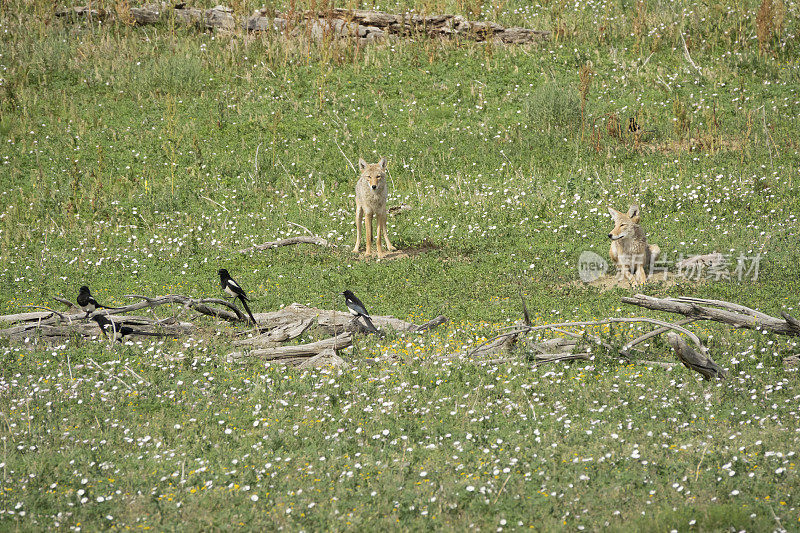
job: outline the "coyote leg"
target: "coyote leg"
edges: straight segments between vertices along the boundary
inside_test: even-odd
[[[365,230],[366,250],[365,255],[369,257],[372,253],[373,229],[372,225],[373,219],[373,213],[365,213]]]
[[[635,284],[646,284],[646,272],[643,264],[639,265],[635,265],[636,269],[634,277]]]
[[[387,214],[385,213],[381,216],[379,216],[379,232],[382,229],[383,236],[385,240],[386,246],[386,250],[389,252],[395,251],[396,249],[391,243],[388,236],[387,223]]]
[[[357,205],[355,218],[356,228],[356,242],[354,247],[352,251],[355,253],[358,253],[360,245],[361,239],[361,228],[363,216],[363,211],[360,205]]]
[[[375,214],[377,226],[376,233],[376,237],[377,257],[384,257],[386,254],[383,247],[382,240],[382,236],[383,230],[381,222],[381,214]]]

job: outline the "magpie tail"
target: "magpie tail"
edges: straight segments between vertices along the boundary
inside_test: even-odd
[[[245,299],[240,297],[239,298],[239,299],[250,318],[253,323],[253,324],[257,324],[256,320],[253,315]]]
[[[378,333],[379,331],[372,322],[369,316],[361,314],[360,316],[361,316],[366,324],[368,329],[373,332]]]

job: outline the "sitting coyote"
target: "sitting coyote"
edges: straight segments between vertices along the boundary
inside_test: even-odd
[[[610,253],[611,260],[617,265],[617,278],[630,280],[634,283],[641,284],[645,283],[647,276],[652,264],[658,257],[661,249],[656,245],[648,245],[644,229],[639,225],[640,219],[639,206],[631,205],[626,215],[609,207],[609,212],[614,220],[615,226],[608,236],[611,240]]]
[[[383,257],[388,252],[394,251],[395,247],[390,242],[386,226],[387,222],[387,198],[388,194],[386,178],[387,161],[384,156],[377,164],[367,164],[363,158],[359,158],[359,167],[361,174],[356,184],[355,190],[356,196],[356,242],[353,252],[358,253],[361,240],[361,226],[362,218],[365,218],[366,244],[366,256],[371,255],[373,234],[372,227],[373,215],[377,216],[377,257]],[[382,246],[381,240],[382,236],[386,244],[386,252]]]

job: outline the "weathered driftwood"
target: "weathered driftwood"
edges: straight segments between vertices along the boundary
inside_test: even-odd
[[[623,297],[622,302],[654,310],[680,314],[699,320],[711,320],[727,324],[735,328],[764,330],[784,335],[800,336],[800,321],[786,313],[782,313],[783,318],[777,318],[741,305],[718,300],[708,300],[692,298],[657,298],[639,294],[632,297]]]
[[[569,360],[590,360],[592,354],[588,352],[584,352],[574,353],[567,352],[563,353],[545,353],[527,354],[526,361],[532,361],[534,365]],[[524,360],[520,357],[507,357],[503,358],[483,360],[478,362],[483,365],[490,364],[499,364],[511,362],[519,362]]]
[[[0,330],[0,337],[6,337],[13,341],[22,341],[40,339],[49,342],[53,342],[73,336],[89,337],[100,336],[102,332],[97,324],[89,319],[80,318],[72,321],[66,321],[56,324],[43,324],[35,322],[28,322]],[[162,336],[166,337],[186,335],[194,331],[194,325],[187,322],[182,322],[172,318],[160,321],[141,316],[131,317],[113,316],[114,323],[119,326],[124,325],[132,327],[136,333],[141,333],[141,335],[130,335],[134,340],[138,337]]]
[[[590,360],[592,355],[590,352],[573,352],[581,344],[578,339],[558,337],[532,343],[525,343],[525,358],[537,364],[567,360]],[[667,368],[673,367],[676,363],[670,362],[636,359],[634,363],[651,366],[659,366]],[[524,360],[520,356],[495,359],[481,360],[480,364],[496,364]],[[659,328],[658,332],[670,331],[669,329]]]
[[[324,247],[336,247],[334,245],[324,238],[314,235],[308,235],[304,236],[297,236],[268,242],[240,250],[238,251],[241,253],[248,253],[254,251],[258,251],[299,244],[312,244]]]
[[[260,325],[259,329],[267,331],[255,337],[235,341],[236,346],[257,348],[247,352],[235,352],[228,355],[229,359],[234,360],[246,357],[258,357],[271,361],[306,368],[310,366],[340,366],[345,362],[334,353],[351,345],[353,334],[357,332],[368,333],[367,329],[346,312],[314,308],[295,303],[275,312],[257,314],[256,318]],[[445,322],[445,318],[441,316],[427,323],[418,325],[391,317],[371,316],[376,326],[409,332],[421,332]],[[314,325],[324,334],[333,336],[324,340],[301,345],[279,346],[278,344],[298,337]]]
[[[608,318],[595,321],[586,321],[566,322],[536,326],[519,326],[511,330],[486,341],[471,351],[467,352],[467,357],[472,357],[477,354],[482,355],[488,355],[483,348],[487,345],[491,344],[497,346],[503,346],[496,341],[508,337],[516,337],[524,333],[529,333],[542,330],[556,330],[567,327],[578,327],[593,326],[617,323],[634,323],[641,322],[654,324],[662,327],[682,333],[688,336],[700,349],[704,354],[706,350],[699,338],[693,333],[679,325],[645,317],[622,317],[620,318]],[[598,339],[596,336],[589,335],[587,337],[597,343],[598,342],[607,348],[610,346]],[[586,334],[576,334],[569,331],[570,336],[582,337]],[[495,353],[499,350],[495,350],[488,353]]]
[[[112,315],[119,315],[142,309],[156,307],[169,304],[179,304],[197,311],[202,314],[230,321],[248,321],[247,317],[236,305],[223,299],[209,298],[197,299],[182,295],[173,294],[153,298],[140,295],[125,295],[129,298],[141,299],[144,301],[122,307],[97,310],[94,314],[107,316]],[[22,313],[0,316],[0,322],[31,322],[39,325],[56,324],[73,320],[82,320],[87,318],[85,313],[76,306],[72,306],[65,314],[51,309],[42,312]],[[115,321],[123,322],[136,319],[115,318]],[[214,307],[210,304],[225,306],[231,311]],[[55,300],[72,305],[69,301],[60,298]]]
[[[584,352],[578,353],[561,353],[539,354],[533,355],[534,364],[539,364],[562,361],[573,360],[591,360],[592,353]]]
[[[198,9],[181,4],[173,5],[163,2],[133,8],[121,17],[140,25],[147,25],[170,19],[185,24],[195,25],[204,29],[233,30],[240,28],[252,32],[273,32],[296,35],[308,35],[311,39],[319,41],[335,38],[353,38],[362,43],[381,41],[388,36],[412,36],[420,34],[438,37],[458,37],[482,42],[487,41],[505,44],[523,44],[549,39],[550,32],[518,27],[505,27],[492,21],[471,21],[462,16],[446,14],[425,16],[416,14],[392,14],[378,11],[337,9],[322,11],[310,11],[284,14],[275,17],[266,9],[257,10],[250,17],[237,17],[231,8],[219,5],[209,9]],[[65,9],[55,12],[57,16],[101,21],[115,17],[113,13],[93,8],[89,6]]]
[[[314,325],[325,335],[349,337],[353,333],[368,333],[367,328],[346,312],[313,308],[299,304],[293,304],[276,312],[255,314],[260,334],[254,337],[233,342],[238,346],[247,346],[268,349],[296,338]],[[199,299],[174,294],[154,298],[138,295],[126,295],[131,298],[138,298],[144,301],[118,308],[97,310],[94,314],[111,316],[115,324],[131,326],[143,336],[177,336],[192,333],[196,329],[192,323],[179,321],[175,318],[160,320],[148,316],[122,315],[129,312],[169,304],[178,304],[198,311],[203,314],[233,321],[238,320],[246,321],[245,316],[230,302],[215,298]],[[46,308],[48,311],[0,316],[0,322],[10,323],[10,327],[0,330],[0,335],[15,340],[56,340],[74,335],[88,337],[98,335],[100,331],[96,323],[77,307],[72,307],[68,314]],[[373,322],[380,327],[405,332],[422,332],[446,322],[446,318],[442,316],[423,324],[418,325],[389,316],[372,316]],[[292,360],[298,364],[308,357],[307,353],[298,354],[295,347],[285,346],[287,353],[280,356]],[[236,312],[214,307],[209,304],[219,304]]]
[[[350,366],[332,349],[326,349],[297,365],[301,369],[308,368],[325,367],[328,366],[339,367],[341,366],[346,367]]]
[[[172,294],[153,298],[141,295],[125,295],[125,297],[144,300],[138,303],[110,310],[101,310],[96,312],[96,314],[110,315],[116,315],[147,308],[152,308],[169,304],[179,304],[197,311],[205,315],[223,319],[229,321],[241,321],[248,322],[249,320],[237,306],[230,302],[222,299],[212,298],[197,299],[182,295]],[[215,304],[227,307],[230,311],[213,307],[208,304]]]
[[[0,322],[14,323],[15,322],[38,321],[45,319],[49,319],[57,316],[54,312],[48,311],[37,311],[35,312],[29,312],[6,315],[0,315]]]
[[[640,336],[625,344],[620,350],[620,354],[629,357],[630,356],[630,352],[636,345],[669,331],[671,328],[661,327]],[[681,326],[689,324],[697,320],[692,318],[688,318],[676,322],[675,325]]]
[[[326,350],[340,350],[352,345],[352,335],[349,331],[333,337],[318,341],[306,344],[285,346],[278,346],[252,350],[248,352],[234,352],[228,355],[229,360],[235,360],[247,357],[258,357],[270,361],[281,361],[293,363],[305,360]]]
[[[302,335],[315,321],[314,317],[309,317],[300,319],[290,316],[283,316],[264,324],[268,328],[268,331],[257,336],[233,342],[235,346],[256,346],[267,347],[276,345],[296,338]]]
[[[179,304],[197,311],[203,314],[232,321],[246,321],[245,315],[232,303],[219,299],[196,299],[181,295],[170,295],[153,298],[137,295],[128,295],[128,297],[144,299],[144,301],[118,308],[97,310],[94,314],[112,316],[115,324],[130,326],[145,336],[161,335],[166,336],[179,336],[193,332],[195,328],[192,323],[179,321],[174,318],[162,320],[139,316],[123,316],[123,313],[170,304]],[[53,341],[75,335],[87,337],[97,335],[100,328],[80,308],[73,306],[65,313],[49,309],[43,312],[22,313],[0,316],[0,322],[13,323],[10,327],[0,330],[0,337],[7,337],[15,341],[40,338]],[[218,304],[233,310],[233,312],[215,307],[209,304]],[[71,305],[68,301],[58,298],[58,300]]]
[[[465,354],[469,357],[484,357],[510,351],[514,347],[521,332],[519,330],[506,335],[497,336],[489,342],[480,345],[475,349]]]
[[[82,312],[81,308],[75,303],[68,300],[59,296],[55,296],[53,299],[65,305],[70,312]]]
[[[677,357],[685,367],[701,374],[706,380],[710,380],[714,378],[724,379],[727,373],[723,368],[718,365],[709,357],[705,354],[701,354],[689,346],[683,338],[674,332],[670,332],[666,334],[668,342],[675,352]]]
[[[330,335],[336,335],[344,331],[351,332],[365,332],[364,326],[353,319],[352,315],[344,311],[322,309],[306,306],[298,303],[294,303],[278,311],[265,313],[256,313],[255,317],[260,324],[267,326],[272,323],[283,323],[289,321],[300,322],[309,319],[315,320],[318,327]],[[371,315],[372,322],[380,329],[389,328],[399,332],[422,332],[433,328],[448,321],[444,316],[439,316],[429,322],[418,325],[390,316]]]
[[[529,344],[526,346],[530,351],[539,353],[540,354],[548,354],[557,353],[562,354],[567,353],[571,353],[579,343],[579,340],[572,338],[570,339],[557,337],[534,343]]]

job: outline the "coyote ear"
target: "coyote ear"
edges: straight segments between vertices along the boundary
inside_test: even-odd
[[[631,218],[634,223],[638,223],[640,219],[640,211],[638,206],[636,205],[631,205],[628,211],[627,215]]]
[[[359,158],[359,162],[358,160],[359,165],[359,169],[362,171],[367,167],[367,163],[366,162],[363,158]]]
[[[609,214],[611,215],[614,220],[616,220],[622,213],[610,207],[608,207]]]
[[[379,163],[383,170],[385,171],[387,168],[387,161],[386,157],[382,157]]]

